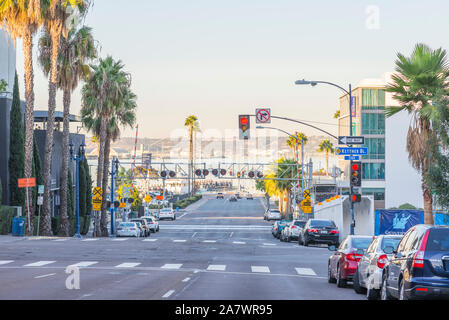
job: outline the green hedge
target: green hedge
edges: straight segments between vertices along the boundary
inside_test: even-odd
[[[6,206],[0,206],[0,234],[5,235],[10,234],[12,231],[12,220],[15,215],[15,211],[14,208]]]
[[[184,199],[185,200],[176,201],[173,205],[174,208],[179,207],[180,209],[184,209],[185,208],[191,204],[201,199],[202,197],[202,195],[194,195],[194,196]]]

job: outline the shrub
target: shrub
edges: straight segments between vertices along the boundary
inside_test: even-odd
[[[12,231],[12,220],[15,215],[15,211],[14,208],[6,206],[0,206],[0,234],[5,235],[10,234]]]

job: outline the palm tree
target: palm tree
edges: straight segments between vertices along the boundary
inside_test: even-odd
[[[187,117],[185,121],[185,126],[189,128],[189,157],[190,161],[189,168],[189,194],[193,193],[194,191],[194,185],[192,182],[192,186],[191,188],[190,181],[193,176],[194,160],[194,132],[196,132],[200,130],[199,126],[198,119],[196,116],[192,115],[188,117]]]
[[[66,38],[60,36],[60,46],[57,69],[58,77],[57,88],[63,90],[63,99],[64,113],[63,117],[62,166],[61,177],[60,208],[60,219],[59,236],[69,236],[69,226],[67,212],[67,186],[69,155],[69,146],[70,124],[69,120],[71,99],[71,95],[78,85],[79,81],[86,78],[89,74],[90,70],[87,63],[96,57],[97,52],[91,28],[85,26],[79,29],[72,28],[69,32]],[[39,62],[46,76],[49,76],[51,69],[51,58],[52,40],[50,35],[46,29],[39,41]]]
[[[296,157],[296,153],[297,147],[301,146],[301,164],[303,161],[303,147],[307,144],[308,138],[306,135],[300,132],[297,132],[295,136],[297,137],[295,138],[291,136],[290,136],[288,140],[286,141],[287,145],[288,146],[292,149],[295,154],[295,158]],[[302,144],[301,142],[302,140]]]
[[[399,53],[397,55],[395,73],[392,78],[393,82],[387,86],[387,91],[394,94],[393,98],[399,102],[400,106],[396,107],[390,107],[386,109],[386,116],[390,117],[401,111],[406,111],[412,115],[413,119],[408,132],[406,144],[412,166],[420,172],[422,177],[422,189],[424,201],[424,223],[429,224],[433,224],[433,217],[432,210],[433,202],[432,193],[426,180],[432,157],[432,148],[428,141],[435,134],[432,123],[439,120],[439,114],[432,102],[437,100],[438,94],[442,89],[447,96],[449,90],[448,79],[448,64],[446,51],[441,48],[434,50],[423,44],[417,44],[409,58]]]
[[[116,62],[110,56],[105,59],[100,58],[99,64],[95,66],[90,66],[93,70],[92,75],[82,89],[83,101],[81,112],[82,121],[86,128],[100,138],[99,149],[99,154],[96,186],[101,187],[107,183],[107,172],[109,157],[110,141],[114,138],[116,122],[123,124],[129,122],[134,123],[135,116],[134,114],[136,106],[135,101],[135,96],[130,90],[130,86],[131,82],[129,74],[123,71],[123,65],[120,60]],[[96,234],[101,234],[107,237],[106,213],[104,209],[101,216],[101,225],[97,224]],[[102,208],[105,208],[106,201],[103,201]],[[130,119],[130,113],[132,113],[134,118]]]
[[[328,166],[328,157],[329,153],[333,154],[334,152],[333,144],[327,139],[325,140],[323,140],[319,146],[318,152],[325,152],[326,162],[326,174],[329,175]]]
[[[340,116],[340,110],[337,110],[334,114],[333,118],[336,119],[338,119]]]
[[[32,174],[33,153],[34,107],[34,78],[32,53],[33,45],[33,36],[36,32],[43,21],[42,17],[41,0],[11,0],[0,2],[0,27],[5,27],[9,34],[13,39],[22,38],[22,44],[24,55],[25,89],[26,106],[25,117],[25,161],[24,172],[25,178],[31,178]],[[33,225],[31,217],[32,212],[28,206],[26,210],[27,221],[26,226],[26,235],[33,235]]]
[[[292,192],[292,182],[297,180],[296,174],[296,169],[294,165],[296,165],[296,161],[292,159],[288,159],[281,158],[277,162],[275,169],[275,177],[277,178],[290,179],[288,180],[275,180],[276,189],[280,191],[282,199],[280,199],[283,204],[284,209],[283,212],[285,218],[288,218],[292,212],[291,210],[292,206],[291,200]],[[293,167],[295,170],[292,170]],[[286,201],[283,200],[286,199]]]

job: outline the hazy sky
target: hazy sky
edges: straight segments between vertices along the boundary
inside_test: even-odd
[[[100,42],[102,58],[109,55],[122,60],[133,79],[132,87],[138,97],[138,113],[139,135],[152,138],[167,137],[177,128],[182,128],[186,117],[192,114],[198,115],[203,130],[212,129],[224,130],[237,128],[237,114],[253,114],[256,107],[270,107],[274,115],[328,123],[322,127],[336,134],[336,121],[332,117],[337,108],[340,92],[335,88],[326,86],[308,87],[294,85],[294,81],[302,78],[335,82],[346,87],[350,83],[356,85],[362,78],[379,78],[384,72],[393,70],[396,52],[409,54],[416,42],[423,42],[433,47],[449,48],[449,37],[445,34],[449,27],[449,2],[445,0],[384,0],[303,1],[299,0],[132,0],[128,1],[108,0],[96,0],[85,22],[94,29],[94,37]],[[46,109],[48,104],[48,82],[35,62],[35,83],[36,109]],[[311,135],[318,132],[275,120],[272,125],[291,131],[299,130]],[[19,40],[17,66],[21,81],[23,97],[23,56]],[[79,113],[81,100],[78,89],[72,100],[72,113]],[[62,110],[62,94],[58,95],[58,110]],[[126,130],[122,136],[134,136],[134,130]],[[377,26],[374,14],[378,8],[380,21]]]

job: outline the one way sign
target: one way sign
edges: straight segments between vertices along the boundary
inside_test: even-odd
[[[339,145],[361,145],[365,144],[365,137],[361,136],[339,136],[338,143],[339,141]]]

